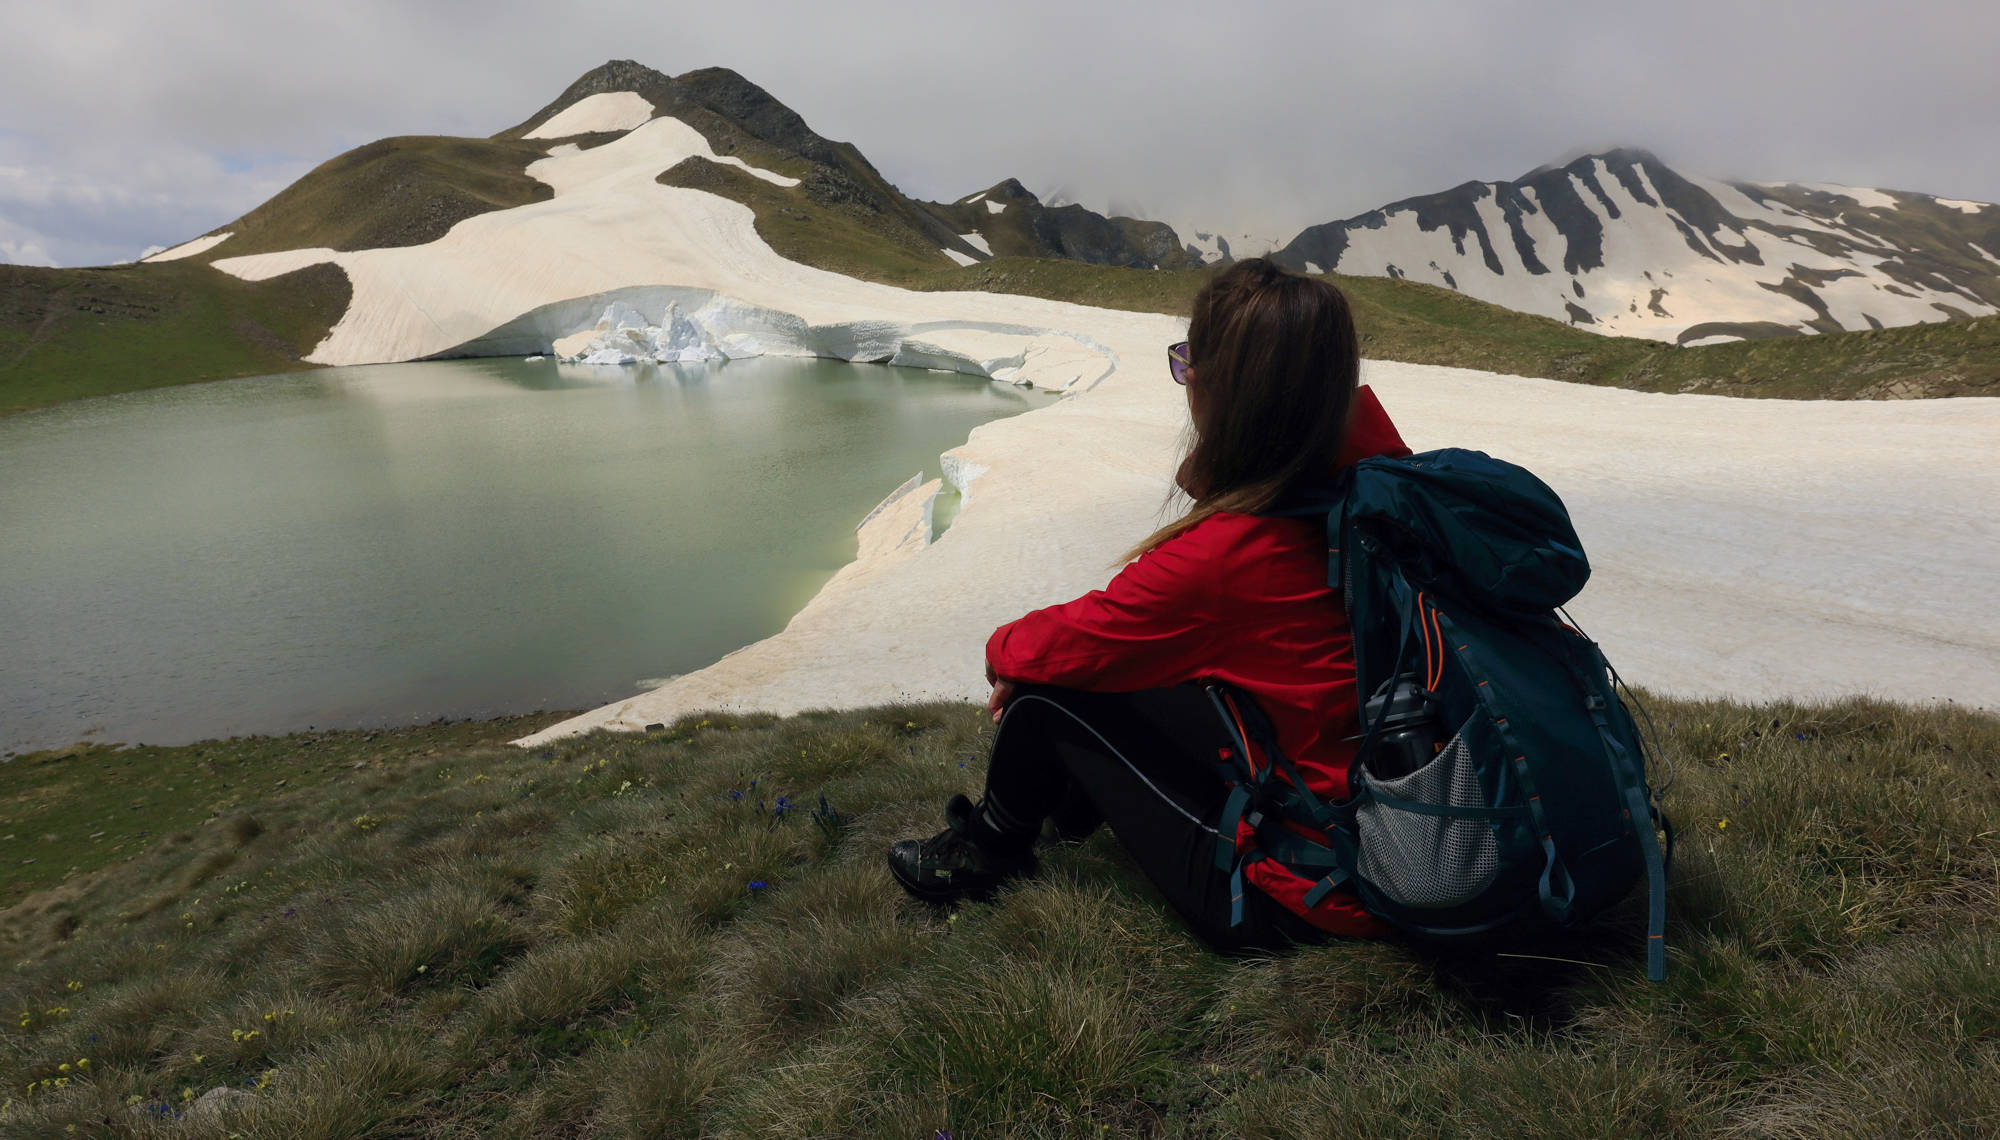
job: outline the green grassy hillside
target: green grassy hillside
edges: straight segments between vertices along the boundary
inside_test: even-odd
[[[300,358],[322,340],[347,307],[351,289],[343,271],[323,264],[258,283],[245,282],[190,260],[89,269],[52,269],[0,265],[0,414],[86,397],[215,379],[300,370]]]
[[[881,864],[888,841],[934,830],[947,795],[976,789],[992,725],[972,706],[914,706],[787,718],[705,716],[644,736],[596,736],[529,751],[500,744],[527,721],[27,756],[8,766],[1,862],[0,1133],[10,1136],[477,1137],[832,1136],[882,1137],[1713,1136],[1992,1135],[2000,1111],[2000,719],[1959,709],[1873,704],[1742,706],[1661,701],[1651,707],[1676,774],[1664,797],[1682,832],[1670,893],[1670,979],[1645,983],[1637,899],[1574,940],[1445,958],[1398,943],[1333,943],[1281,958],[1221,959],[1196,945],[1107,836],[1044,852],[1044,874],[986,904],[943,914],[905,900]]]
[[[527,165],[545,156],[550,142],[421,136],[380,139],[328,160],[243,217],[221,228],[233,236],[196,259],[204,261],[264,252],[319,247],[344,251],[425,244],[443,237],[457,222],[482,213],[550,199],[551,187],[525,174]]]
[[[830,195],[815,196],[810,182],[797,187],[780,187],[737,168],[693,156],[657,176],[660,184],[706,191],[740,202],[754,210],[758,234],[781,256],[836,273],[877,281],[907,281],[950,263],[935,244],[894,217],[876,211],[867,199]]]

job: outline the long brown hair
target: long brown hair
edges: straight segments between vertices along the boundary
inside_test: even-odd
[[[1191,444],[1176,473],[1176,485],[1194,501],[1185,515],[1157,530],[1120,560],[1130,561],[1219,512],[1254,513],[1269,509],[1296,482],[1331,476],[1340,454],[1360,369],[1358,343],[1346,297],[1329,282],[1288,272],[1266,258],[1239,261],[1217,272],[1194,298],[1189,328]]]

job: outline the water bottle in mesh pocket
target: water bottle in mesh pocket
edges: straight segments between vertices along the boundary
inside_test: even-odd
[[[1458,906],[1475,900],[1490,887],[1499,869],[1499,851],[1490,821],[1476,815],[1451,815],[1449,808],[1481,810],[1488,807],[1474,762],[1461,729],[1424,767],[1390,779],[1368,778],[1369,794],[1354,812],[1359,851],[1356,870],[1390,900],[1408,906],[1438,908]]]

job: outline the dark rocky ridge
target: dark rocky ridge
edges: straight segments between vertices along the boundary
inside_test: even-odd
[[[1011,177],[968,199],[953,203],[923,203],[924,208],[961,234],[975,233],[985,238],[995,257],[1063,258],[1092,264],[1145,269],[1179,269],[1199,266],[1173,229],[1164,223],[1118,216],[1106,217],[1077,204],[1050,207]],[[1006,208],[995,214],[986,203],[998,203]]]

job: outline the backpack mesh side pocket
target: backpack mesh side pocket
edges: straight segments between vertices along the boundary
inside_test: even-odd
[[[1462,729],[1423,767],[1395,779],[1368,778],[1369,798],[1355,810],[1358,845],[1357,872],[1391,901],[1411,907],[1444,908],[1465,904],[1479,897],[1490,886],[1499,870],[1499,853],[1491,822],[1485,818],[1432,812],[1449,808],[1484,809],[1488,806]],[[1393,802],[1400,801],[1431,807],[1431,811],[1410,810]]]

